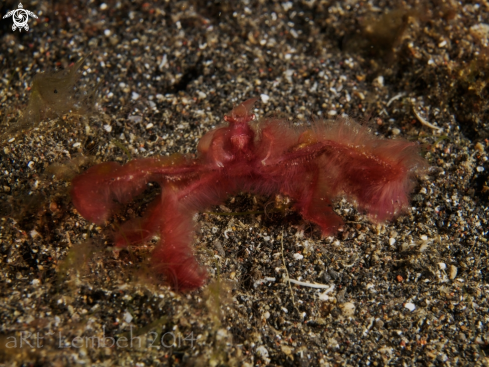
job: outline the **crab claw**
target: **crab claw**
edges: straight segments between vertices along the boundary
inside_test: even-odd
[[[225,121],[230,123],[230,125],[235,124],[245,124],[255,119],[255,115],[251,111],[254,104],[258,99],[257,97],[246,100],[242,103],[236,107],[231,111],[230,115],[225,115],[224,118]]]

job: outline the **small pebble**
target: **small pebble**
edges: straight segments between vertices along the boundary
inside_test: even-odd
[[[384,78],[383,76],[379,76],[374,80],[373,84],[381,87],[384,86]]]
[[[354,303],[350,302],[346,302],[339,306],[341,309],[344,316],[354,316],[355,312],[355,307]]]
[[[127,323],[131,323],[132,319],[133,321],[133,317],[127,310],[124,314],[124,321]]]
[[[305,257],[301,254],[297,253],[296,252],[293,256],[295,260],[301,260]]]
[[[130,116],[129,115],[128,120],[135,123],[140,123],[142,120],[143,119],[142,116],[136,115],[132,115],[134,116]]]
[[[261,357],[263,358],[267,358],[269,357],[269,353],[267,349],[263,346],[260,346],[256,348],[256,354]]]
[[[452,280],[455,279],[457,275],[458,271],[457,267],[453,265],[450,265],[449,277],[451,281]]]
[[[409,303],[405,303],[404,306],[406,308],[410,311],[411,311],[411,312],[415,310],[416,306],[412,303],[408,302]]]

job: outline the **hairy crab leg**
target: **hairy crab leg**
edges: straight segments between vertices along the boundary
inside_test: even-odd
[[[316,224],[321,228],[322,236],[329,236],[335,233],[343,224],[343,220],[334,212],[325,181],[325,174],[318,168],[311,170],[309,173],[302,177],[296,186],[291,190],[290,186],[286,188],[282,188],[283,193],[295,201],[294,207],[299,211],[304,219]]]
[[[289,170],[296,170],[296,174],[303,174],[302,165],[316,166],[326,174],[320,184],[328,188],[328,195],[323,196],[332,199],[338,196],[344,195],[356,200],[360,209],[368,211],[370,219],[376,222],[382,222],[392,217],[405,208],[409,202],[408,195],[412,188],[415,171],[425,165],[418,153],[418,146],[414,143],[398,140],[382,140],[378,147],[373,148],[360,146],[354,147],[331,140],[315,143],[294,149],[275,159],[268,159],[267,163],[260,169],[265,172],[270,171],[279,173]],[[284,185],[293,180],[285,180]]]
[[[179,203],[178,196],[178,190],[171,188],[167,188],[163,194],[159,206],[161,210],[162,221],[160,230],[161,232],[161,239],[159,244],[153,252],[152,257],[153,266],[157,272],[165,275],[174,288],[181,291],[194,289],[202,286],[206,278],[206,271],[198,263],[193,254],[192,247],[194,232],[193,213]]]
[[[197,181],[182,188],[170,187],[165,187],[160,204],[158,204],[159,214],[163,218],[160,226],[161,241],[153,253],[153,264],[158,272],[164,274],[176,289],[183,290],[190,290],[200,287],[206,279],[206,272],[197,262],[193,255],[192,246],[195,229],[193,218],[196,213],[221,202],[227,197],[237,191],[233,183],[222,176],[220,172],[216,171],[205,174]]]
[[[152,180],[160,183],[166,180],[184,180],[196,174],[203,167],[197,166],[194,162],[183,157],[177,157],[137,159],[130,162],[123,166],[115,162],[105,162],[92,167],[82,174],[73,179],[71,193],[72,201],[75,207],[83,217],[97,224],[101,224],[106,221],[117,205],[116,200],[121,203],[127,203],[146,189],[146,184]]]
[[[124,223],[116,232],[114,236],[114,240],[117,247],[123,247],[129,245],[134,245],[141,244],[149,240],[157,234],[164,220],[164,208],[162,205],[162,193],[150,205],[143,218],[135,218]]]
[[[124,223],[120,229],[116,232],[115,241],[117,246],[133,245],[145,242],[155,235],[163,224],[165,219],[165,210],[162,203],[165,192],[168,189],[175,191],[176,199],[179,203],[187,207],[187,213],[192,216],[191,212],[195,213],[212,205],[220,203],[227,195],[217,194],[219,185],[215,182],[223,181],[216,170],[210,170],[206,174],[197,181],[184,185],[179,190],[175,189],[180,185],[174,185],[165,175],[161,181],[165,180],[169,182],[160,182],[162,189],[162,193],[150,206],[143,218],[137,218]]]

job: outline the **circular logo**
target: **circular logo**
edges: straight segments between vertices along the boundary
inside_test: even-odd
[[[29,16],[33,17],[37,19],[38,18],[34,13],[23,8],[23,5],[20,2],[17,9],[10,11],[3,17],[4,19],[9,17],[12,16],[13,22],[12,30],[15,31],[18,27],[19,31],[21,31],[23,27],[28,32],[29,28],[28,24]]]

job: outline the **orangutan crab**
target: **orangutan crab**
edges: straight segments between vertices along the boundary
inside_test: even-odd
[[[162,188],[161,194],[155,199],[144,218],[125,223],[114,237],[117,246],[141,243],[160,233],[161,239],[153,254],[153,263],[156,270],[165,275],[174,287],[180,290],[190,290],[202,286],[207,276],[192,254],[192,244],[194,233],[193,217],[195,213],[224,202],[228,197],[243,191],[261,195],[284,195],[292,199],[295,208],[305,219],[319,225],[323,235],[333,235],[342,224],[342,219],[332,210],[332,200],[344,196],[356,202],[360,210],[368,211],[371,221],[382,222],[393,217],[406,208],[416,173],[425,167],[425,161],[419,156],[417,144],[401,140],[389,140],[376,137],[365,128],[348,119],[342,119],[332,122],[315,121],[311,126],[295,128],[278,118],[266,118],[251,126],[250,122],[256,117],[250,112],[256,99],[249,99],[236,107],[224,119],[229,125],[214,129],[203,136],[198,145],[198,158],[178,154],[168,157],[137,159],[122,166],[113,161],[95,165],[73,180],[71,193],[74,206],[84,218],[98,224],[105,223],[118,203],[127,203],[143,192],[149,182],[157,182]]]

